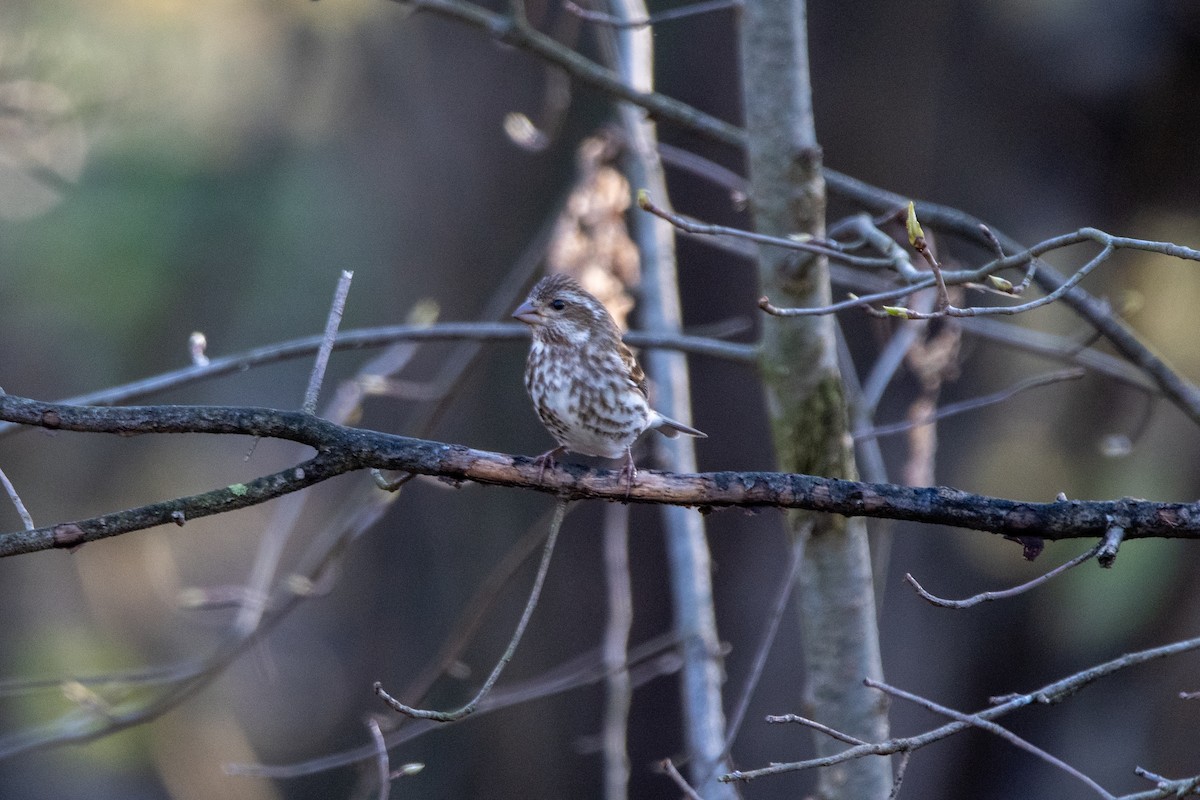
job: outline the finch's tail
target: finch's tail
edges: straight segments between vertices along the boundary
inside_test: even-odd
[[[661,433],[669,438],[676,438],[680,433],[699,438],[707,438],[707,434],[689,426],[672,419],[666,417],[654,411],[654,418],[649,427],[655,428]]]

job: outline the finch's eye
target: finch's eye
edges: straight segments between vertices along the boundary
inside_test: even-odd
[[[551,301],[549,305],[552,310],[556,311],[560,311],[564,310],[566,306],[566,302],[561,299],[556,299]]]

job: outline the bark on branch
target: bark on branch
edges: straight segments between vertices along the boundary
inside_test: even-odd
[[[203,433],[277,438],[306,444],[318,451],[314,457],[293,467],[243,483],[79,521],[65,522],[30,530],[0,534],[0,557],[58,548],[71,548],[90,541],[165,524],[185,524],[188,520],[258,504],[347,472],[371,468],[405,471],[459,481],[538,490],[572,500],[595,499],[692,506],[704,512],[723,507],[785,508],[947,525],[1014,536],[1051,539],[1100,538],[1115,525],[1125,530],[1124,540],[1144,538],[1200,538],[1200,503],[1166,503],[1128,498],[1104,501],[1060,500],[1049,502],[1029,502],[969,493],[948,487],[911,487],[772,472],[715,472],[688,474],[640,470],[628,496],[620,471],[565,464],[540,476],[532,457],[489,452],[462,446],[342,426],[300,412],[248,407],[190,406],[93,407],[64,405],[7,395],[0,396],[0,420],[48,429],[133,435],[147,433]]]

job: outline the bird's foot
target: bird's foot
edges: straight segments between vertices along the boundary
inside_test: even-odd
[[[625,457],[625,461],[619,473],[618,478],[624,477],[626,482],[626,489],[625,500],[628,501],[631,496],[633,482],[636,476],[637,471],[632,454],[631,449],[627,449]]]
[[[544,483],[544,475],[547,468],[554,469],[556,465],[555,457],[566,452],[566,448],[559,446],[548,451],[540,455],[534,459],[534,465],[539,467],[538,480],[539,483]]]

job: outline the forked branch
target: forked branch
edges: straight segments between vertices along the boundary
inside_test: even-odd
[[[704,512],[723,507],[774,507],[949,525],[1028,539],[1102,538],[1116,526],[1124,530],[1124,541],[1141,538],[1200,538],[1200,503],[1167,503],[1127,498],[1106,501],[1058,500],[1050,502],[1028,502],[980,495],[945,487],[913,487],[774,472],[667,473],[642,470],[629,491],[619,471],[568,465],[542,473],[533,458],[476,450],[463,446],[341,426],[304,413],[260,408],[185,406],[103,407],[70,406],[7,395],[0,396],[0,420],[49,429],[122,434],[161,433],[231,434],[291,440],[318,450],[312,459],[272,474],[203,493],[82,520],[0,535],[0,557],[57,548],[71,548],[95,540],[169,523],[181,525],[189,520],[261,503],[347,472],[375,468],[429,475],[451,480],[538,490],[569,500],[588,499],[694,506]]]

